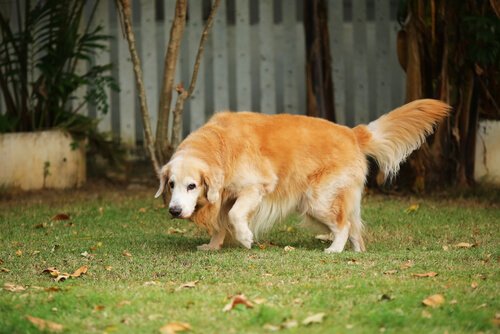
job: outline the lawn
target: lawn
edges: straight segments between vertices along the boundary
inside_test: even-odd
[[[432,199],[371,195],[364,198],[363,217],[367,223],[366,235],[367,253],[358,254],[348,249],[340,254],[324,254],[323,249],[328,246],[298,224],[293,217],[276,227],[261,243],[250,250],[232,247],[216,252],[199,252],[195,246],[208,241],[206,234],[191,223],[180,220],[170,220],[160,201],[152,199],[151,191],[104,191],[100,194],[82,191],[4,199],[0,204],[0,333],[37,333],[39,329],[26,318],[30,316],[60,324],[66,333],[157,333],[166,323],[181,322],[189,324],[193,333],[264,333],[275,331],[286,333],[451,333],[498,332],[500,319],[499,231],[500,207],[496,200],[478,198]],[[42,270],[51,267],[70,273],[85,265],[89,268],[86,274],[59,282]],[[223,309],[237,294],[244,294],[254,307],[238,306],[224,313]],[[433,307],[423,305],[422,300],[437,293],[445,299]],[[307,317],[319,314],[317,323],[303,324]],[[69,214],[69,220],[53,220],[54,215]]]

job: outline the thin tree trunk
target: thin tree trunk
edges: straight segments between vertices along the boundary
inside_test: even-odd
[[[175,109],[173,113],[173,124],[171,140],[173,148],[175,148],[179,145],[181,138],[181,122],[184,103],[187,98],[193,94],[196,82],[201,59],[203,55],[205,42],[206,42],[209,32],[213,24],[214,17],[220,4],[220,0],[215,0],[212,6],[210,14],[206,22],[200,41],[192,76],[188,90],[186,90],[182,87],[177,88],[179,94],[176,101]]]
[[[326,0],[304,0],[304,22],[306,46],[306,76],[307,98],[307,115],[324,118],[335,122],[334,97],[334,92],[331,67],[331,59],[329,41]]]
[[[168,137],[168,126],[173,90],[175,73],[180,46],[181,41],[185,26],[187,6],[186,0],[178,0],[176,4],[174,21],[171,28],[167,54],[165,58],[164,68],[163,85],[162,91],[160,99],[156,137],[156,151],[161,164],[165,164],[171,154],[172,150]]]
[[[142,72],[140,59],[136,49],[135,36],[131,24],[131,15],[130,0],[118,0],[120,16],[122,24],[128,43],[132,61],[137,87],[139,94],[140,107],[143,124],[146,146],[148,152],[156,175],[159,176],[160,170],[160,166],[155,153],[154,145],[154,141],[151,128],[151,124],[143,80],[143,76]]]

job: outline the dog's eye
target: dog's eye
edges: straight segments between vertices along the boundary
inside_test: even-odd
[[[170,181],[169,184],[170,188],[172,188],[173,189],[175,185],[176,184],[172,181]]]
[[[194,184],[189,184],[187,187],[188,192],[190,190],[192,190],[196,188],[196,185]]]

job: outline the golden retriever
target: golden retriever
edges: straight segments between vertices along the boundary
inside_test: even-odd
[[[424,142],[426,136],[432,133],[435,125],[448,115],[451,106],[437,100],[421,99],[404,105],[368,124],[349,128],[322,119],[304,116],[283,114],[271,115],[248,112],[217,112],[204,126],[192,133],[181,143],[169,162],[161,168],[160,183],[156,198],[166,190],[169,201],[169,211],[173,217],[189,219],[206,228],[211,236],[210,242],[197,248],[204,250],[218,250],[230,235],[245,247],[250,249],[255,237],[268,230],[277,222],[295,211],[303,217],[325,225],[334,235],[333,243],[325,251],[329,253],[342,252],[348,239],[356,252],[365,250],[362,234],[363,225],[360,213],[361,198],[368,169],[367,156],[373,157],[387,177],[396,174],[401,162]]]

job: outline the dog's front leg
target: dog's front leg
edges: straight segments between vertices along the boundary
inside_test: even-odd
[[[226,233],[226,229],[222,227],[218,230],[213,232],[209,243],[198,246],[197,247],[198,250],[207,251],[215,250],[219,250],[223,244],[225,237]]]
[[[246,248],[250,249],[253,241],[253,235],[249,228],[248,220],[251,213],[255,210],[262,200],[262,194],[259,186],[252,186],[246,188],[239,193],[237,199],[228,214],[230,222],[233,225],[235,233],[235,238]]]

